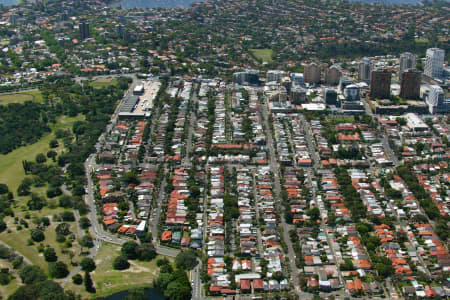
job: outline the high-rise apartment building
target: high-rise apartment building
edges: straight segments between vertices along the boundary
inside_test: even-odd
[[[319,66],[315,63],[311,63],[305,67],[304,75],[304,79],[306,83],[312,84],[319,83],[321,79],[321,71]]]
[[[400,97],[404,99],[412,99],[412,100],[421,98],[420,97],[421,72],[417,70],[410,69],[400,74],[401,75],[400,80]]]
[[[89,23],[88,23],[83,22],[79,24],[79,27],[80,39],[83,40],[89,37],[90,37],[90,32]]]
[[[330,67],[325,74],[325,80],[326,84],[331,85],[337,85],[339,82],[341,76],[341,72],[339,68],[336,66],[334,65]]]
[[[360,63],[358,67],[358,79],[361,81],[369,82],[370,80],[370,75],[372,68],[372,63],[370,59],[366,57],[364,57]]]
[[[426,60],[424,70],[424,74],[429,77],[432,78],[441,78],[443,74],[443,68],[445,56],[445,51],[441,49],[437,48],[431,48],[426,50]]]
[[[370,88],[370,97],[373,98],[379,98],[383,99],[390,98],[391,73],[389,70],[383,69],[379,69],[381,70],[376,70],[371,72]]]

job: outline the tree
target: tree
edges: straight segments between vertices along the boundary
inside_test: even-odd
[[[72,279],[73,283],[77,285],[81,285],[83,283],[83,279],[81,275],[79,274],[77,274],[73,276]]]
[[[129,295],[124,299],[127,300],[146,300],[147,298],[147,296],[145,294],[145,289],[143,288],[133,288],[129,290]]]
[[[176,257],[176,259],[175,259],[177,267],[186,270],[191,270],[195,267],[197,263],[197,259],[195,251],[191,249],[188,249],[188,250],[180,252]]]
[[[65,236],[70,234],[71,233],[70,229],[70,225],[67,223],[61,223],[56,226],[55,231],[58,234],[60,234]]]
[[[31,232],[31,236],[32,240],[36,242],[40,242],[46,239],[45,238],[44,232],[38,229],[36,229]]]
[[[90,248],[94,246],[92,237],[86,234],[86,235],[83,236],[79,241],[79,243],[82,247],[86,247]]]
[[[0,195],[3,194],[5,194],[9,192],[9,189],[7,185],[5,184],[1,184],[0,182]]]
[[[73,213],[74,212],[68,211],[63,211],[65,212],[61,213],[61,217],[63,221],[67,222],[71,222],[75,221],[75,217]]]
[[[94,288],[92,279],[89,272],[85,272],[84,281],[85,288],[87,292],[91,293],[95,293],[95,288]]]
[[[45,163],[47,159],[46,158],[44,154],[40,153],[38,154],[37,154],[35,159],[37,163]]]
[[[56,140],[58,139],[52,139],[49,143],[50,148],[57,148],[59,145],[58,141]]]
[[[126,241],[122,246],[121,251],[122,255],[128,259],[135,259],[138,257],[137,253],[136,249],[137,250],[138,245],[136,242],[132,241]]]
[[[49,262],[53,262],[57,261],[58,258],[55,251],[52,247],[46,247],[46,248],[43,253],[46,261]]]
[[[32,284],[38,282],[43,281],[47,279],[47,277],[41,269],[37,266],[31,265],[27,265],[20,271],[19,275],[21,279],[24,284]]]
[[[28,208],[31,210],[40,210],[47,204],[46,200],[42,197],[38,196],[37,194],[33,193],[30,200],[27,203]]]
[[[86,272],[91,272],[95,270],[96,269],[96,265],[93,259],[86,257],[84,258],[83,258],[80,264],[82,270]]]
[[[56,151],[50,150],[47,153],[47,157],[51,159],[52,159],[53,163],[54,162],[56,161],[57,153]]]
[[[62,195],[59,199],[59,206],[66,208],[72,207],[72,197],[68,195]]]
[[[143,243],[136,248],[136,253],[139,260],[146,261],[150,261],[156,257],[157,255],[155,248],[152,243]]]
[[[30,185],[22,182],[18,187],[17,190],[18,195],[21,196],[25,196],[30,194]]]
[[[81,217],[79,221],[80,226],[82,229],[86,229],[90,227],[88,226],[91,226],[91,224],[88,218],[86,217]]]
[[[320,214],[320,210],[316,207],[313,208],[308,211],[308,216],[310,216],[311,220],[315,221],[318,220],[319,220]]]
[[[274,272],[272,275],[272,278],[277,281],[279,282],[283,280],[284,278],[284,276],[282,272],[280,271],[276,271],[278,272]]]
[[[61,261],[56,261],[58,262],[53,262],[49,263],[49,273],[51,277],[56,278],[62,278],[66,277],[69,273],[69,271],[66,264],[65,263]]]
[[[58,187],[49,186],[46,192],[47,197],[49,198],[53,198],[57,196],[62,195],[62,190]]]
[[[113,268],[116,270],[123,270],[128,269],[130,265],[126,257],[122,256],[117,256],[113,263]]]

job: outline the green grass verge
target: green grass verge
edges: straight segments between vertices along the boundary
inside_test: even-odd
[[[94,88],[98,89],[112,85],[116,84],[117,82],[118,81],[114,78],[107,77],[104,77],[96,79],[89,84]]]
[[[167,258],[173,262],[173,259],[165,256],[159,255],[156,258],[149,262],[135,261],[129,260],[130,264],[130,268],[122,271],[114,270],[112,266],[114,259],[120,255],[120,246],[109,243],[103,243],[98,252],[95,261],[97,267],[95,271],[91,273],[92,278],[95,284],[96,290],[96,294],[90,294],[85,291],[84,285],[76,285],[71,282],[66,284],[65,288],[73,291],[83,297],[104,297],[112,294],[121,291],[134,287],[147,287],[151,286],[153,281],[159,274],[159,268],[156,264],[156,261],[161,258]],[[84,272],[80,274],[84,276]]]
[[[70,117],[64,116],[60,117],[55,125],[52,125],[52,133],[46,134],[36,143],[21,147],[5,155],[0,154],[0,183],[6,183],[11,191],[16,194],[17,188],[25,176],[22,165],[22,160],[34,161],[37,154],[41,153],[46,154],[50,150],[49,143],[55,137],[53,133],[56,129],[67,129],[72,127],[73,123],[80,120],[84,120],[84,116],[81,114],[75,117]],[[60,142],[60,146],[54,150],[59,153],[65,148],[61,140]]]
[[[264,62],[272,62],[272,49],[250,49],[250,50],[255,57],[263,61]]]
[[[40,102],[44,101],[41,92],[38,90],[34,90],[30,91],[13,93],[1,94],[0,97],[0,103],[1,105],[5,105],[11,103],[22,103],[26,101]]]

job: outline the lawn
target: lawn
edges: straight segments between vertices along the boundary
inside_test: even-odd
[[[250,50],[254,56],[258,59],[262,60],[264,62],[272,62],[272,49],[250,49]]]
[[[62,244],[56,242],[56,235],[55,228],[61,222],[54,222],[51,217],[64,211],[64,209],[60,207],[53,209],[46,207],[40,211],[24,211],[23,207],[20,206],[15,209],[15,216],[25,220],[29,224],[29,228],[22,227],[21,231],[16,229],[17,224],[14,224],[14,218],[8,217],[4,219],[8,226],[8,230],[1,233],[0,236],[0,240],[7,244],[12,248],[17,250],[34,264],[40,267],[43,271],[48,272],[48,264],[42,254],[38,252],[37,247],[40,243],[34,243],[34,245],[28,245],[28,241],[30,237],[31,228],[36,228],[32,221],[33,216],[40,217],[49,217],[51,224],[45,229],[45,240],[41,243],[45,245],[49,245],[54,248],[59,260],[67,264],[70,270],[74,268],[74,267],[70,265],[70,258],[68,254],[63,252]],[[74,240],[72,247],[67,249],[71,251],[75,254],[74,261],[80,261],[80,253],[81,249],[77,242]],[[70,226],[70,231],[76,235],[77,230],[77,226],[76,222],[67,222]],[[25,219],[24,217],[28,212],[31,217],[30,219]],[[71,209],[66,210],[71,211]]]
[[[156,261],[161,258],[167,258],[172,261],[171,258],[159,255],[156,258],[149,262],[135,261],[129,260],[130,264],[130,268],[122,271],[114,270],[112,266],[114,258],[120,255],[120,246],[108,243],[103,243],[98,252],[95,258],[95,262],[97,267],[95,271],[91,273],[96,289],[95,297],[103,297],[133,287],[150,287],[154,279],[159,275],[159,269],[156,264]],[[68,282],[65,288],[71,290],[83,296],[88,296],[89,294],[85,290],[83,285],[75,286],[72,282]]]
[[[19,276],[18,274],[18,270],[15,270],[7,259],[0,259],[0,268],[7,268],[9,269],[9,273],[14,277],[8,285],[0,285],[0,295],[5,299],[10,295],[17,289],[18,285],[21,285],[21,281]]]
[[[89,84],[94,88],[98,89],[112,85],[116,84],[117,80],[115,78],[109,77],[103,77],[96,79]]]
[[[8,185],[9,189],[15,193],[19,185],[25,176],[22,165],[22,160],[34,161],[37,154],[41,153],[45,154],[50,150],[49,143],[51,140],[55,138],[53,133],[45,135],[36,143],[21,147],[5,155],[0,154],[0,182]],[[51,126],[53,131],[57,129],[66,129],[71,128],[72,124],[76,121],[85,119],[81,114],[76,117],[71,117],[63,116],[59,118],[56,124]],[[65,148],[61,140],[60,142],[60,146],[53,150],[60,152]]]
[[[26,101],[40,102],[44,101],[41,92],[38,90],[31,90],[33,91],[20,92],[14,93],[0,94],[0,104],[18,103],[22,103]]]

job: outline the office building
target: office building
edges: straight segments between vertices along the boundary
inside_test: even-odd
[[[119,36],[119,37],[123,39],[124,37],[124,26],[122,24],[118,24],[114,27],[116,27],[116,32]]]
[[[325,80],[326,84],[331,85],[337,85],[339,82],[341,76],[341,72],[338,66],[332,65],[327,71],[325,75]]]
[[[366,57],[364,57],[360,63],[358,67],[358,77],[360,81],[370,82],[370,76],[372,68],[372,64],[370,59]]]
[[[244,85],[248,84],[249,85],[259,85],[260,81],[259,80],[259,72],[256,70],[246,70],[248,71],[241,72],[237,72],[233,74],[233,81],[237,84]]]
[[[354,84],[354,81],[353,80],[349,78],[341,77],[339,83],[339,90],[342,94],[344,91],[345,87],[349,85]]]
[[[326,89],[325,92],[325,96],[324,96],[326,104],[329,105],[334,105],[338,106],[337,95],[337,94],[336,90],[332,89]]]
[[[305,67],[304,78],[305,82],[311,84],[315,84],[320,82],[321,78],[321,71],[319,66],[315,63],[311,63]]]
[[[445,56],[445,51],[441,49],[437,48],[431,48],[426,50],[426,60],[424,70],[424,74],[429,77],[432,78],[442,78],[443,74],[443,68]]]
[[[419,99],[420,97],[421,72],[417,70],[411,69],[410,69],[402,73],[401,72],[400,85],[400,97],[404,99],[412,100]]]
[[[306,90],[303,88],[299,86],[293,86],[290,91],[290,98],[292,103],[297,104],[306,103]]]
[[[429,94],[426,98],[426,102],[429,108],[430,113],[432,114],[443,113],[449,113],[450,111],[450,99],[444,99],[444,92],[443,90],[440,86],[436,85],[432,85],[430,88]]]
[[[416,67],[416,59],[415,55],[409,52],[405,52],[400,55],[399,72],[399,77],[401,77],[401,74],[407,70],[410,69],[415,69]]]
[[[9,17],[9,23],[12,25],[17,25],[18,23],[18,15],[16,14],[11,14]]]
[[[83,22],[79,24],[79,27],[80,39],[83,40],[91,36],[90,35],[89,23],[88,23]]]
[[[283,77],[285,76],[285,72],[280,70],[269,70],[267,73],[267,82],[280,82]]]
[[[292,85],[303,86],[305,85],[304,77],[302,73],[291,73],[291,79]]]
[[[379,69],[381,70],[376,70],[371,72],[370,87],[370,97],[373,99],[378,98],[382,99],[386,99],[390,98],[391,73],[389,70],[383,69]]]
[[[344,88],[344,96],[346,101],[359,101],[360,99],[360,87],[354,84],[350,84]]]

